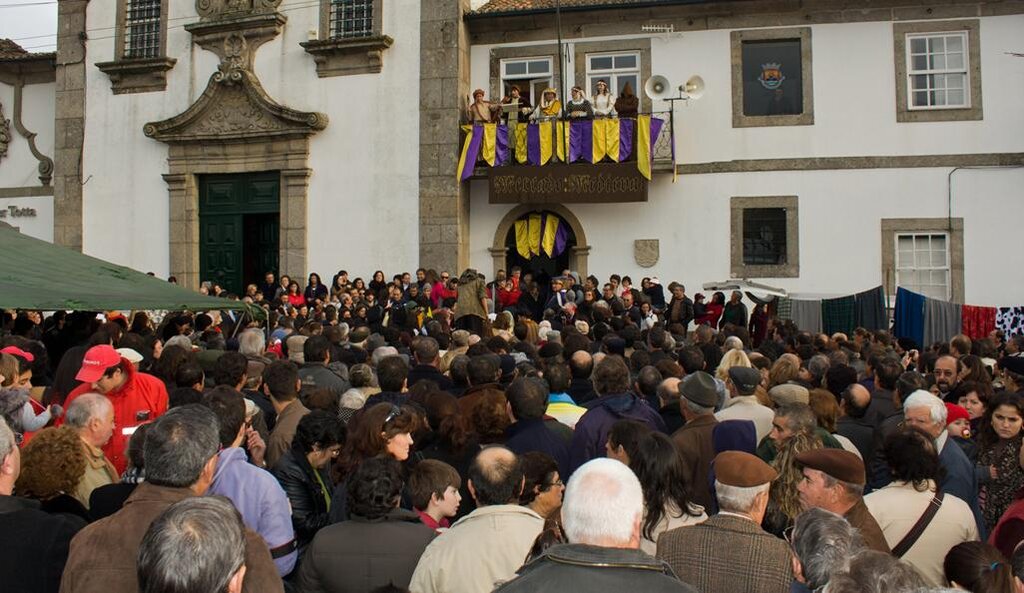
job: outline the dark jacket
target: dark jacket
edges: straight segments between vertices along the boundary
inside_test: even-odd
[[[978,496],[978,483],[973,464],[969,460],[963,450],[948,437],[939,455],[939,460],[946,473],[940,485],[943,492],[957,497],[966,502],[971,509],[976,521],[979,535],[983,542],[987,537],[988,533],[980,511]]]
[[[157,486],[150,483],[143,483],[138,486],[121,511],[82,529],[72,542],[60,589],[61,593],[138,593],[136,566],[140,544],[151,523],[172,504],[195,495],[190,489]],[[264,540],[252,530],[246,529],[246,570],[242,590],[247,593],[283,593],[283,585]]]
[[[577,405],[582,406],[597,397],[593,389],[592,383],[589,378],[572,378],[569,386],[567,392]]]
[[[692,419],[672,435],[672,439],[676,445],[686,474],[691,485],[692,501],[706,508],[711,508],[714,494],[708,485],[707,478],[710,473],[712,462],[716,454],[713,442],[713,435],[714,429],[719,423],[713,414],[707,414]]]
[[[304,394],[314,389],[326,389],[333,394],[340,398],[350,387],[349,382],[336,373],[323,362],[306,362],[299,370],[299,377],[302,383],[302,393]]]
[[[400,589],[407,589],[414,570],[426,546],[435,536],[433,530],[421,523],[416,513],[402,509],[396,509],[385,517],[374,522],[354,515],[350,520],[327,527],[318,533],[309,547],[299,570],[296,584],[298,590],[304,593],[365,593],[390,583]]]
[[[304,453],[298,447],[294,447],[274,465],[272,472],[280,483],[288,498],[291,506],[293,527],[301,556],[306,548],[320,529],[330,524],[330,517],[328,503],[320,484]],[[331,486],[329,476],[321,476],[329,490]]]
[[[635,420],[646,424],[653,430],[665,433],[665,424],[658,412],[645,402],[631,392],[612,394],[601,397],[598,403],[587,411],[576,424],[572,442],[570,446],[570,470],[573,471],[581,465],[594,458],[605,456],[605,444],[612,426],[618,421],[624,419]]]
[[[426,364],[417,364],[410,369],[407,379],[407,387],[412,388],[418,381],[427,380],[435,382],[442,391],[450,391],[453,386],[452,380],[440,372],[437,368],[432,365]]]
[[[866,418],[856,418],[849,416],[843,416],[836,421],[836,433],[849,439],[861,454],[862,459],[871,461],[874,453],[874,426],[868,422]]]
[[[721,319],[719,325],[724,328],[724,325],[731,324],[741,328],[746,328],[748,323],[748,311],[746,305],[741,302],[733,303],[728,301],[724,306]]]
[[[641,591],[647,593],[697,593],[696,589],[679,581],[668,565],[638,550],[619,548],[609,548],[580,544],[564,544],[552,547],[542,555],[521,568],[516,578],[499,587],[494,591],[504,593],[563,593],[567,591],[586,591],[590,593],[619,593],[625,591]]]
[[[506,439],[505,446],[516,454],[522,454],[527,452],[536,451],[548,454],[556,461],[561,475],[568,475],[570,463],[568,446],[562,437],[551,430],[543,419],[535,419],[533,420],[520,420],[509,426],[506,430]]]
[[[890,416],[897,411],[893,399],[894,395],[892,391],[879,388],[871,394],[871,399],[865,414],[865,420],[873,426],[877,426],[886,418]]]
[[[138,486],[134,483],[122,483],[104,485],[94,489],[90,495],[89,515],[92,521],[96,521],[114,514],[121,509],[126,501]]]
[[[71,516],[50,514],[39,510],[39,502],[21,497],[0,495],[0,551],[0,573],[3,577],[3,590],[13,593],[56,593],[59,589],[71,540],[85,524],[83,520]]]

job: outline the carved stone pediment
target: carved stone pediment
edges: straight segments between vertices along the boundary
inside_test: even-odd
[[[308,135],[325,128],[328,122],[327,115],[320,113],[299,111],[282,106],[269,97],[253,74],[247,70],[238,69],[227,72],[219,71],[212,76],[206,90],[200,98],[182,114],[166,120],[146,124],[144,131],[146,136],[168,143],[214,141],[234,141],[275,136]]]
[[[325,128],[328,122],[326,113],[300,111],[283,106],[268,95],[253,72],[253,62],[257,48],[280,33],[287,18],[273,10],[281,0],[198,0],[197,7],[201,16],[208,14],[210,19],[184,26],[194,36],[192,41],[221,58],[218,69],[210,78],[204,93],[183,113],[162,121],[147,123],[143,131],[146,136],[168,143],[208,142],[231,142],[280,136],[307,136]],[[206,5],[209,11],[204,13],[202,5]]]

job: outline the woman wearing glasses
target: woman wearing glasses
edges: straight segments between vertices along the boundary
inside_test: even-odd
[[[332,523],[349,519],[346,498],[348,480],[358,466],[365,460],[379,456],[386,455],[400,462],[404,462],[410,457],[413,441],[412,434],[418,426],[418,415],[409,406],[400,406],[389,403],[372,404],[372,396],[362,414],[355,417],[349,422],[349,436],[333,468],[335,482],[338,484],[331,511]]]

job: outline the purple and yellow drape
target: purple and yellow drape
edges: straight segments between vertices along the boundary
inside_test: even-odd
[[[523,258],[530,259],[543,253],[552,258],[559,256],[564,252],[568,241],[569,231],[568,225],[557,216],[550,213],[532,213],[517,220],[514,224],[516,243],[516,251]]]
[[[492,167],[508,164],[510,146],[514,146],[515,159],[519,164],[546,165],[554,156],[558,161],[570,163],[583,160],[594,164],[607,159],[616,162],[624,162],[632,156],[635,135],[638,170],[650,181],[654,148],[665,121],[645,114],[634,119],[597,119],[590,121],[546,121],[512,126],[511,132],[509,126],[491,123],[462,126],[466,135],[458,166],[457,176],[461,181],[469,178],[477,161],[482,160]]]

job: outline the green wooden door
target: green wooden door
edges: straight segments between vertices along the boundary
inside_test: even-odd
[[[279,246],[279,174],[275,172],[233,175],[209,175],[200,177],[199,217],[200,221],[200,280],[216,282],[229,291],[241,295],[247,283],[259,283],[267,270],[277,273]]]

